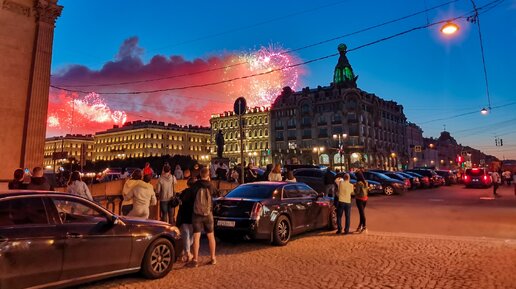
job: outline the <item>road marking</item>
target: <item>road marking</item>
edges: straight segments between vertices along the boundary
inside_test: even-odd
[[[495,200],[495,198],[493,197],[480,197],[481,200]]]

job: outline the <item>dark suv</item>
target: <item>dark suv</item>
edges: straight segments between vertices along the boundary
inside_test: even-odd
[[[294,175],[297,181],[304,183],[308,185],[318,192],[323,193],[325,192],[324,175],[326,173],[326,169],[310,168],[303,168],[294,170]],[[383,188],[380,183],[366,178],[369,184],[369,194],[383,193]],[[350,173],[350,181],[352,184],[356,183],[356,177],[354,173]],[[334,178],[338,176],[334,171],[329,172],[332,174]]]
[[[466,187],[490,187],[492,184],[492,179],[486,169],[478,168],[474,168],[470,169],[466,169],[464,173],[463,181]]]

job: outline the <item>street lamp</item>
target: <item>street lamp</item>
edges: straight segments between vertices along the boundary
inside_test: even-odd
[[[320,160],[320,155],[323,151],[324,153],[324,147],[320,146],[322,147],[314,147],[313,150],[314,153],[317,153],[317,162],[321,161]]]
[[[347,134],[334,134],[333,137],[334,140],[338,140],[338,148],[340,159],[341,172],[342,170],[343,172],[343,166],[342,168],[343,163],[344,147],[344,141],[347,137]]]
[[[483,107],[480,111],[482,115],[487,115],[491,109],[491,105],[490,98],[488,80],[486,66],[485,61],[485,57],[482,36],[481,32],[479,15],[477,7],[474,1],[470,0],[474,10],[474,16],[468,16],[466,20],[471,23],[477,24],[479,39],[483,68],[484,77],[486,89],[486,93],[488,102],[488,108]],[[452,22],[448,21],[445,25],[443,25],[440,31],[444,34],[449,35],[456,33],[459,29],[458,25]]]

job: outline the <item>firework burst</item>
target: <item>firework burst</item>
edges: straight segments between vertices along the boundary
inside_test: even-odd
[[[235,57],[231,62],[236,63],[244,62],[246,64],[229,68],[225,72],[225,78],[228,79],[234,77],[265,73],[265,74],[228,83],[230,94],[234,97],[243,95],[247,98],[250,106],[270,106],[285,86],[289,86],[294,90],[296,89],[300,72],[298,67],[288,68],[277,71],[272,71],[292,65],[295,59],[292,55],[285,53],[283,49],[272,46],[268,47],[263,47],[254,52],[243,54]]]

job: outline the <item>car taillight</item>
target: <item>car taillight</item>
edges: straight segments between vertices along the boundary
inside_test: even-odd
[[[466,174],[464,177],[464,181],[469,181],[469,178]]]
[[[410,180],[406,179],[405,180],[405,185],[408,187],[410,187]]]
[[[486,183],[490,182],[488,180],[488,176],[486,175],[484,175],[483,178],[484,182]]]
[[[258,220],[261,214],[263,206],[260,202],[254,204],[251,214],[251,219],[253,219]]]

